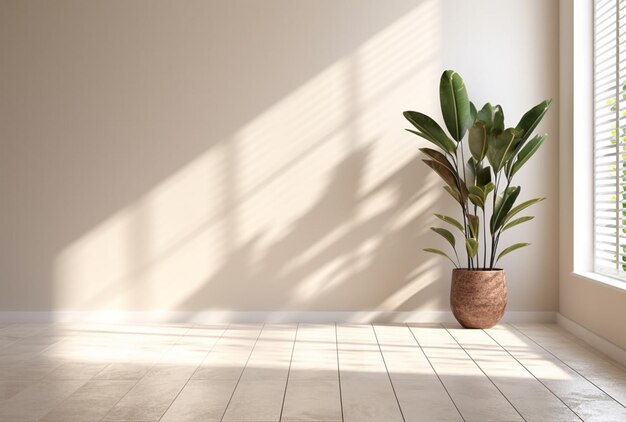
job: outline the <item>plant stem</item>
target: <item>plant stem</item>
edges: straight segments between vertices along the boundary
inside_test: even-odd
[[[495,174],[495,185],[493,193],[492,212],[492,219],[495,212],[497,195],[498,193],[499,178],[499,174]],[[490,265],[489,269],[491,270],[493,269],[494,261],[495,247],[496,249],[495,242],[495,233],[491,233],[491,244]]]
[[[464,200],[462,204],[461,204],[463,216],[464,232],[464,236],[466,237],[462,240],[465,244],[465,239],[467,236],[468,227],[467,224],[467,219],[466,214],[467,216],[466,205]],[[467,255],[467,265],[470,270],[472,266],[472,262],[469,253],[469,251],[466,251]]]
[[[467,235],[467,220],[466,213],[467,215],[465,199],[461,197],[461,183],[465,183],[465,181],[456,179],[458,192],[460,196],[459,199],[461,200],[459,201],[462,209],[463,219],[464,232],[465,238]],[[456,174],[460,177],[458,165],[458,158],[451,154],[449,154],[452,159],[454,165],[456,170]],[[468,268],[471,268],[470,256],[467,250],[467,256]],[[461,149],[463,144],[459,143]],[[458,154],[458,147],[457,152]]]
[[[463,178],[462,182],[466,184],[466,175],[464,155],[462,140],[458,144],[457,150],[460,149],[461,159],[461,164],[463,172]],[[467,211],[467,205],[465,202],[464,198],[461,198],[464,200],[463,210],[464,216],[465,232],[465,236],[467,239],[469,232],[468,234],[468,229],[466,221],[468,212]],[[473,258],[471,258],[468,250],[467,254],[468,260],[468,268],[472,270],[473,264]],[[457,165],[457,173],[460,177],[460,173],[458,169],[458,163]],[[460,186],[459,189],[460,191]],[[465,243],[465,238],[464,241]]]
[[[495,265],[495,260],[499,243],[500,237],[502,233],[502,226],[497,232],[495,235],[495,242],[494,249],[492,253],[492,262],[491,266]],[[507,182],[505,188],[504,193],[505,195],[510,186],[511,180],[511,179],[507,178]]]
[[[480,254],[479,252],[480,248],[480,244],[479,244],[477,249],[476,258],[476,268],[480,268],[480,258],[479,260]],[[477,207],[474,203],[474,215],[476,216],[478,215],[477,211]],[[479,232],[478,234],[477,232],[476,237],[477,243],[479,240]],[[479,226],[480,228],[480,223]]]
[[[486,222],[485,209],[483,206],[483,243],[484,241],[483,250],[483,267],[486,268],[487,264],[486,251],[487,253],[487,244],[486,235],[487,231]]]
[[[453,248],[458,264],[457,268],[461,267],[460,266],[460,260],[458,254],[456,250],[456,248]]]
[[[461,196],[461,189],[460,184],[462,181],[457,179],[456,181],[459,194],[460,203],[462,210],[463,218],[464,234],[466,234],[467,230],[466,212],[465,208],[465,204]],[[452,160],[454,166],[456,170],[456,174],[460,177],[459,173],[458,164],[458,160],[456,156],[452,154],[448,153],[449,156]],[[454,251],[458,261],[459,261],[459,266],[461,266],[459,258],[455,247]],[[467,252],[468,264],[469,267],[469,252]]]

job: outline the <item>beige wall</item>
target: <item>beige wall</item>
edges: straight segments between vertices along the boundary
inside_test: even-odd
[[[0,112],[1,310],[331,310],[447,310],[450,266],[420,250],[439,243],[427,230],[435,222],[431,212],[452,208],[435,177],[419,162],[418,141],[404,130],[403,109],[420,110],[438,116],[438,77],[446,67],[462,73],[475,102],[501,102],[511,126],[529,106],[558,94],[558,2],[545,0],[489,1],[333,1],[0,1]],[[558,100],[540,129],[552,136],[521,176],[523,198],[545,195],[550,199],[535,209],[536,221],[510,234],[509,241],[525,240],[535,244],[503,261],[509,276],[510,310],[551,311],[558,309],[557,224]]]

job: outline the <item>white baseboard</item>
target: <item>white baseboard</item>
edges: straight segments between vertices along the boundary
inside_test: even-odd
[[[625,350],[604,338],[596,334],[584,327],[564,316],[557,312],[557,324],[588,344],[592,347],[623,365],[626,366],[626,350]]]
[[[300,322],[323,323],[333,322],[350,323],[395,322],[449,323],[456,321],[450,311],[418,311],[410,312],[388,311],[235,311],[204,311],[194,312],[172,311],[96,311],[92,312],[84,311],[36,311],[32,312],[12,311],[0,312],[0,322],[26,323],[85,322],[120,323],[231,323],[262,322],[273,323]],[[506,313],[503,322],[518,323],[541,322],[556,322],[556,312],[511,311]]]
[[[512,311],[510,312],[506,312],[501,322],[506,323],[556,323],[556,312],[550,311]]]

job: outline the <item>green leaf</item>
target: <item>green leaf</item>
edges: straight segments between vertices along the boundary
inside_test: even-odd
[[[455,246],[455,238],[453,234],[448,230],[443,228],[433,227],[430,228],[430,229],[441,236],[448,241],[454,250]]]
[[[482,161],[485,156],[487,152],[488,140],[488,134],[486,124],[482,121],[478,121],[470,128],[469,133],[468,140],[470,151],[474,159],[478,162]]]
[[[436,217],[445,222],[457,228],[462,232],[460,233],[464,233],[464,229],[462,224],[457,220],[451,217],[445,215],[439,214],[434,214]]]
[[[515,226],[531,220],[535,217],[531,216],[524,216],[526,217],[521,217],[517,219],[511,221],[503,227],[502,231],[504,232],[505,231]]]
[[[469,187],[469,193],[468,197],[473,204],[481,208],[484,208],[486,196],[485,189],[478,185]]]
[[[484,187],[485,193],[485,197],[495,189],[495,184],[491,182],[488,182]]]
[[[434,170],[448,185],[452,189],[458,192],[460,198],[459,202],[464,201],[467,197],[467,188],[464,183],[459,182],[460,179],[457,174],[449,169],[445,166],[433,160],[421,160],[426,164]]]
[[[504,131],[504,116],[502,107],[500,105],[496,105],[495,107],[494,114],[493,127],[492,129],[495,134],[498,134]]]
[[[496,201],[496,205],[490,222],[490,229],[492,234],[495,234],[502,225],[509,212],[511,209],[521,190],[519,186],[517,187],[511,187],[507,188],[501,197]]]
[[[480,111],[478,112],[477,117],[478,120],[485,122],[488,131],[492,131],[491,130],[493,126],[494,114],[494,108],[490,103],[486,103]]]
[[[509,253],[521,248],[525,247],[530,245],[530,243],[517,243],[504,249],[498,256],[496,260],[496,262],[500,260],[501,258]]]
[[[473,238],[477,239],[479,235],[479,217],[475,215],[469,214],[468,213],[468,218],[470,230],[470,232]]]
[[[444,154],[436,150],[428,148],[420,148],[419,150],[433,160],[443,165],[450,170],[454,174],[456,174],[456,171],[454,167],[447,158]]]
[[[476,108],[474,104],[470,101],[470,109],[471,123],[475,122],[477,118],[478,113]]]
[[[485,186],[491,183],[491,168],[489,166],[479,169],[477,173],[476,184],[481,186]]]
[[[404,114],[405,118],[415,126],[419,131],[407,130],[431,142],[439,147],[443,150],[451,154],[456,153],[456,143],[447,136],[443,130],[433,119],[422,113],[411,111],[405,111]]]
[[[461,181],[461,193],[460,191],[461,198],[464,203],[466,203],[468,199],[468,193],[469,195],[468,188],[465,183],[462,183]],[[462,203],[461,205],[463,205]]]
[[[456,174],[451,171],[447,166],[443,165],[436,161],[432,160],[421,160],[430,167],[450,186],[458,190],[457,182],[458,178]]]
[[[503,222],[505,225],[509,220],[510,222],[511,218],[523,210],[529,207],[530,206],[545,200],[545,198],[541,197],[539,198],[535,198],[524,202],[515,207],[508,212]]]
[[[516,128],[519,132],[520,146],[527,140],[544,116],[550,107],[553,99],[549,99],[543,101],[532,108],[522,116]]]
[[[452,136],[457,142],[461,141],[467,130],[471,117],[469,100],[466,88],[463,80],[459,74],[451,70],[447,70],[442,73],[440,84],[440,102],[442,112],[447,129]]]
[[[511,177],[511,172],[513,161],[513,159],[511,159],[507,161],[504,167],[504,173],[508,180],[510,181],[512,176]],[[518,140],[514,141],[517,142],[518,142]],[[515,151],[514,154],[512,155],[515,155]]]
[[[477,195],[483,197],[483,196],[485,192],[484,187],[478,185],[474,185],[469,188],[469,192],[472,194]]]
[[[469,193],[468,196],[468,198],[473,204],[482,209],[484,209],[485,204],[484,201],[481,196],[475,194]]]
[[[519,152],[516,159],[511,168],[509,179],[513,177],[519,170],[530,158],[539,148],[544,141],[548,136],[545,134],[540,136],[536,136],[523,147]]]
[[[487,201],[487,197],[489,194],[495,187],[494,183],[489,182],[484,186],[477,185],[469,187],[469,192],[468,196],[472,203],[483,209]]]
[[[446,257],[456,268],[457,266],[457,264],[444,252],[438,249],[432,248],[424,248],[423,251],[435,254]]]
[[[478,241],[475,239],[471,238],[467,238],[465,239],[466,243],[466,248],[470,258],[472,258],[477,255],[478,247]]]
[[[465,183],[468,188],[471,186],[475,185],[476,179],[476,161],[471,157],[465,165],[466,171],[464,176],[465,178]]]
[[[513,128],[509,128],[500,134],[492,138],[492,142],[488,145],[487,156],[489,162],[493,168],[494,173],[498,173],[512,156],[514,151],[514,147],[516,140],[516,130]]]
[[[443,187],[457,202],[462,203],[462,202],[459,191],[455,188],[451,188],[451,187],[447,185]]]

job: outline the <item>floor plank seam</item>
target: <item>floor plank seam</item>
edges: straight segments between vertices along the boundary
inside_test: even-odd
[[[434,367],[428,356],[423,349],[421,345],[415,336],[408,323],[405,324],[415,341],[421,352],[429,364],[434,373],[437,377],[440,383],[446,392],[446,393],[455,407],[461,418],[465,422],[467,421],[464,416],[460,410],[458,406],[452,397],[445,384],[442,380],[439,374]]]
[[[338,384],[339,386],[339,396],[340,402],[341,418],[342,422],[344,422],[343,400],[342,393],[341,380],[341,376],[339,362],[339,348],[338,341],[337,324],[335,321],[334,325],[335,331],[335,344],[337,363]]]
[[[147,372],[137,379],[137,380],[129,390],[121,396],[99,420],[99,421],[103,421],[112,410],[138,385],[140,381],[141,381],[147,376],[151,369],[155,367],[158,361],[157,359],[150,367],[151,368],[146,371]],[[160,356],[161,357],[166,354],[168,350],[174,347],[189,331],[191,328],[190,326],[185,333],[180,336],[175,343],[171,345],[169,349],[162,352]],[[100,372],[104,371],[108,367],[104,367]],[[98,375],[96,374],[93,378],[94,378]]]
[[[282,419],[287,391],[289,383],[289,378],[291,370],[295,348],[297,341],[298,330],[301,323],[297,323],[294,337],[289,365],[288,369],[286,382],[282,400],[280,413],[278,421],[282,421]]]
[[[41,331],[38,325],[18,324],[10,328],[0,324],[1,341],[18,339],[0,352],[0,420],[82,420],[101,421],[115,420],[190,421],[205,418],[221,422],[249,420],[291,422],[296,420],[377,422],[381,421],[444,420],[472,421],[613,420],[626,421],[626,371],[553,324],[504,324],[489,330],[464,330],[448,323],[346,324],[306,324],[298,321],[291,324],[182,324],[157,326],[139,325],[48,325]]]
[[[403,421],[406,422],[405,416],[401,406],[390,374],[388,368],[377,334],[374,325],[370,324],[375,337],[382,360],[393,392]]]
[[[163,413],[158,420],[160,422],[167,413],[176,400],[180,395],[198,370],[202,364],[207,358],[226,332],[230,328],[230,324],[225,328],[223,329],[218,338],[213,344],[207,352],[205,356],[200,363],[186,381],[183,386],[176,395],[167,408]],[[194,327],[190,328],[185,335]]]
[[[4,345],[0,346],[0,350],[5,348],[16,343],[21,339],[17,337],[15,337],[15,339]],[[8,324],[8,325],[1,328],[0,329],[0,336],[4,335],[3,334],[3,331],[7,330],[9,327],[17,325],[15,324]]]
[[[502,396],[511,406],[518,414],[522,419],[522,420],[526,422],[526,419],[519,410],[496,384],[493,380],[475,360],[468,352],[465,348],[456,338],[449,330],[445,325],[441,324],[443,328],[453,340],[461,349],[465,354],[474,364],[485,376]]]
[[[63,340],[58,340],[51,344],[46,347],[38,353],[31,357],[31,358],[35,358],[41,356],[56,345]],[[25,339],[26,338],[33,337],[40,333],[44,332],[47,328],[43,328],[32,333],[30,335],[23,338],[20,338],[14,342],[11,343],[11,345],[16,344],[20,341]]]
[[[569,368],[584,379],[606,395],[621,406],[626,408],[626,404],[623,403],[615,398],[609,393],[595,383],[589,379],[584,375],[557,356],[549,350],[540,344],[513,324],[511,325],[514,329],[519,332],[531,341],[536,344],[542,349]],[[599,351],[595,353],[600,353]]]
[[[558,395],[551,389],[542,381],[537,377],[521,362],[505,347],[496,340],[487,330],[483,330],[489,337],[509,355],[517,362],[519,363],[522,368],[526,371],[535,379],[541,384],[555,397],[564,405],[576,416],[582,421],[583,421],[582,417],[575,411]]]
[[[189,379],[193,379],[196,374],[200,368],[201,368],[205,361],[209,358],[210,354],[217,345],[222,339],[223,338],[225,333],[229,330],[232,325],[233,324],[228,324],[223,330],[218,338],[211,347],[205,356],[197,367],[191,375]]]
[[[224,409],[224,411],[219,421],[222,422],[226,414],[239,384],[256,346],[261,336],[266,324],[264,322],[263,324],[251,349],[245,364],[244,365],[235,385],[228,401]]]
[[[143,375],[141,378],[137,379],[135,383],[116,401],[102,417],[98,420],[99,422],[104,420],[109,413],[115,408],[130,391],[134,389],[137,385],[143,378]],[[105,368],[103,370],[107,368],[105,366]],[[51,411],[54,410],[53,408]]]

